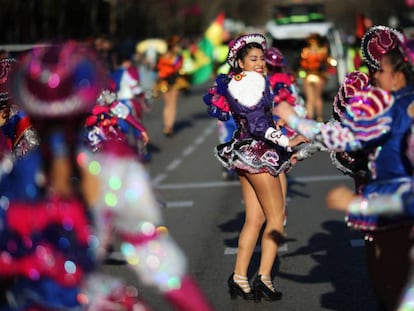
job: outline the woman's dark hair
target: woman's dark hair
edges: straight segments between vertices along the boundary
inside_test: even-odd
[[[244,59],[250,50],[255,48],[263,51],[263,49],[262,45],[256,42],[251,42],[242,47],[237,53],[237,55],[236,60],[240,60]],[[235,71],[241,71],[241,67],[240,69],[238,65],[236,69],[235,67]]]
[[[392,66],[394,71],[398,71],[403,73],[406,79],[406,83],[410,85],[414,85],[414,64],[410,61],[408,57],[403,54],[399,48],[395,48],[386,54]]]

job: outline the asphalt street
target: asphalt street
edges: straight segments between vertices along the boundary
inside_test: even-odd
[[[286,241],[281,247],[275,264],[274,279],[276,286],[284,294],[281,301],[256,303],[230,299],[227,290],[227,279],[232,271],[236,253],[238,233],[242,225],[244,215],[239,182],[222,180],[220,163],[213,157],[213,148],[218,142],[217,121],[208,116],[202,98],[208,85],[194,87],[189,94],[180,94],[175,136],[168,138],[162,135],[162,102],[158,98],[152,102],[150,111],[145,113],[143,121],[149,132],[151,159],[147,166],[158,198],[163,204],[164,222],[170,233],[188,256],[189,271],[217,311],[271,310],[300,311],[336,310],[341,311],[375,311],[375,303],[365,269],[364,258],[364,241],[361,233],[347,228],[342,213],[325,208],[324,195],[333,187],[340,184],[352,185],[352,181],[333,167],[327,153],[318,153],[313,157],[297,164],[289,174],[288,222],[285,229]],[[136,276],[132,274],[124,264],[105,264],[104,270],[113,275],[120,276],[139,289],[142,297],[156,311],[166,311],[173,310],[154,289],[144,286]],[[251,276],[257,271],[260,249],[258,245],[250,271]],[[328,97],[325,103],[325,117],[329,118],[330,104]]]

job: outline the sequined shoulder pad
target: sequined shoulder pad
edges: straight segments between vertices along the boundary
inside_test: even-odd
[[[367,90],[356,92],[355,96],[350,100],[345,112],[343,122],[345,126],[349,127],[357,139],[364,141],[368,141],[379,137],[390,130],[392,119],[388,112],[392,106],[393,100],[392,96],[387,92],[378,88],[372,87]]]
[[[207,94],[204,95],[203,98],[204,103],[208,106],[207,111],[209,115],[223,121],[229,120],[230,116],[230,106],[226,98],[227,90],[230,79],[227,75],[223,74],[219,74],[216,79],[216,84],[212,87],[209,88]]]

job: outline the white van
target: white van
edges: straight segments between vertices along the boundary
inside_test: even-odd
[[[332,22],[326,21],[325,17],[323,4],[291,4],[287,5],[279,5],[274,7],[274,18],[266,23],[266,30],[268,39],[271,45],[277,47],[284,55],[292,72],[297,74],[297,83],[301,86],[300,69],[300,54],[302,49],[306,44],[306,40],[309,35],[313,33],[317,33],[325,39],[329,49],[330,63],[328,70],[328,80],[325,87],[325,93],[331,94],[335,94],[338,90],[339,85],[343,80],[347,72],[345,50],[339,31],[334,26]]]

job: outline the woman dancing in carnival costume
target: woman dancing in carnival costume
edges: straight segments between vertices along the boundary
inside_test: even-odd
[[[307,45],[301,50],[301,56],[300,65],[303,77],[303,87],[306,99],[306,109],[308,118],[312,119],[316,116],[317,121],[323,121],[323,91],[326,81],[328,54],[328,49],[321,35],[313,33],[306,40]]]
[[[304,100],[300,95],[297,87],[295,78],[293,74],[287,70],[287,64],[284,55],[275,47],[268,47],[265,52],[265,58],[267,75],[273,95],[273,107],[277,106],[280,102],[285,101],[291,105],[299,116],[304,117],[306,116],[306,109]],[[301,143],[293,148],[295,154],[295,160],[299,161],[310,157],[315,153],[323,148],[321,144],[313,142],[309,142],[305,143]],[[291,139],[299,134],[289,127],[284,120],[280,119],[277,115],[273,114],[273,118],[277,129],[281,129],[282,133],[286,135]]]
[[[306,110],[304,106],[305,104],[303,99],[299,94],[294,75],[288,71],[285,57],[277,47],[268,47],[265,52],[265,60],[268,79],[274,95],[275,93],[274,104],[277,104],[282,101],[286,101],[293,106],[300,116],[306,116]],[[297,133],[292,131],[287,127],[285,130],[289,136],[297,135]],[[276,115],[273,119],[282,121]]]
[[[288,104],[282,103],[277,108],[277,112],[290,126],[309,138],[317,140],[325,144],[328,149],[338,151],[352,151],[364,148],[370,152],[368,156],[369,161],[370,179],[362,188],[360,192],[363,198],[370,199],[378,196],[392,194],[412,185],[412,169],[405,154],[406,137],[410,131],[414,97],[414,63],[412,55],[405,44],[405,38],[397,31],[384,26],[376,26],[369,29],[362,39],[362,49],[366,60],[376,71],[373,75],[373,84],[383,89],[372,87],[356,93],[346,109],[342,123],[332,126],[298,118]],[[398,298],[406,281],[409,268],[408,254],[413,242],[409,235],[412,229],[413,219],[405,215],[390,217],[384,217],[377,215],[365,215],[349,213],[347,217],[348,226],[367,232],[365,245],[368,271],[380,307],[384,310],[394,310],[398,302]]]
[[[116,231],[122,241],[121,249],[131,269],[145,284],[155,286],[166,300],[177,310],[212,310],[187,272],[185,257],[173,240],[162,227],[162,216],[155,199],[145,170],[126,143],[111,141],[99,152],[92,153],[80,140],[85,120],[104,85],[102,79],[106,74],[95,55],[85,48],[70,41],[63,44],[37,48],[22,57],[11,77],[11,90],[13,99],[27,112],[40,138],[40,145],[33,151],[13,162],[5,160],[1,164],[2,176],[0,181],[1,207],[0,277],[7,285],[0,310],[25,310],[36,311],[59,310],[121,310],[149,309],[136,297],[136,291],[118,281],[97,272],[106,248],[107,235]],[[160,265],[152,264],[156,260]]]
[[[351,190],[345,186],[339,186],[331,190],[326,197],[326,205],[330,208],[356,215],[363,215],[367,216],[374,215],[378,215],[381,217],[390,217],[397,216],[404,214],[414,219],[414,203],[413,188],[407,184],[399,188],[395,193],[387,195],[379,195],[373,198],[365,198],[356,194]],[[400,298],[396,311],[414,311],[414,248],[413,247],[410,252],[410,257],[411,265],[407,283]],[[412,125],[410,133],[407,140],[407,147],[406,154],[410,161],[412,167],[414,167],[414,125]],[[412,116],[414,120],[414,115]]]
[[[163,113],[163,134],[168,137],[172,137],[174,134],[174,128],[176,120],[177,107],[180,90],[184,90],[190,87],[189,83],[182,74],[182,69],[184,60],[181,49],[180,40],[180,36],[174,35],[167,39],[167,51],[159,56],[157,64],[158,75],[157,80],[154,86],[154,93],[157,98],[161,93],[164,102]]]
[[[230,142],[219,145],[215,148],[215,155],[224,167],[236,169],[239,176],[245,205],[246,219],[239,237],[238,250],[234,271],[228,279],[229,293],[232,298],[239,296],[246,300],[254,299],[259,302],[262,298],[268,300],[280,300],[283,294],[277,291],[272,281],[271,271],[275,261],[279,244],[282,237],[284,214],[284,199],[280,181],[278,175],[292,166],[290,148],[304,141],[303,137],[299,136],[291,140],[279,130],[275,128],[272,116],[273,96],[269,83],[265,76],[265,67],[264,52],[266,48],[266,41],[263,35],[257,34],[248,34],[240,37],[231,42],[227,60],[232,69],[229,75],[222,74],[217,77],[215,86],[209,89],[204,98],[209,114],[222,120],[226,120],[231,112],[237,125],[237,130]],[[248,280],[247,272],[256,243],[263,224],[265,226],[261,244],[262,251],[259,269],[251,287]]]
[[[414,210],[413,189],[408,184],[400,187],[395,193],[385,195],[381,195],[371,198],[365,198],[357,194],[346,186],[339,186],[329,191],[326,197],[326,205],[330,208],[344,212],[348,214],[358,215],[362,217],[374,216],[379,217],[399,217],[402,215],[414,219]],[[410,261],[410,272],[407,278],[407,282],[399,298],[397,305],[393,310],[398,311],[414,311],[414,248],[411,248],[409,255]],[[408,139],[408,145],[407,156],[410,158],[411,164],[414,168],[414,159],[413,155],[414,145],[414,126]]]
[[[10,95],[7,89],[8,76],[13,67],[16,62],[15,58],[5,58],[0,60],[0,129],[7,139],[7,150],[2,150],[2,152],[12,152],[14,156],[19,157],[24,155],[29,151],[36,147],[39,143],[37,135],[31,125],[28,117],[24,111],[20,110],[16,106],[11,103]]]

